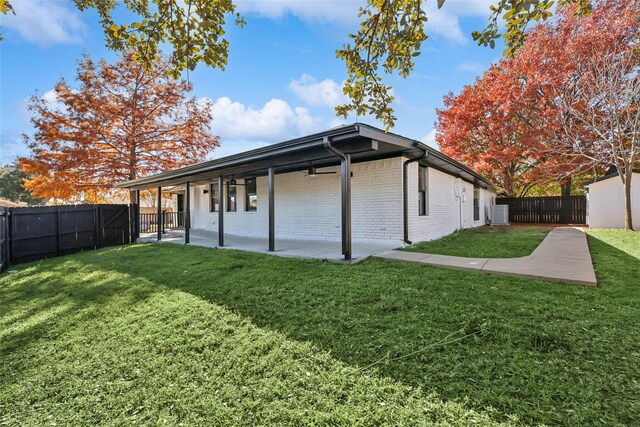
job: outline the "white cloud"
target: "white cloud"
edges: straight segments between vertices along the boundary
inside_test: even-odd
[[[468,39],[464,34],[460,26],[459,19],[457,15],[446,9],[447,3],[442,9],[438,9],[430,3],[427,7],[427,12],[428,20],[425,25],[425,29],[428,36],[439,36],[451,42],[459,44],[464,44],[468,43]]]
[[[346,103],[348,99],[343,93],[341,86],[332,79],[328,79],[318,82],[314,76],[307,74],[302,74],[299,79],[293,79],[288,86],[288,89],[309,105],[314,106],[324,106],[332,109],[339,105]]]
[[[459,71],[472,73],[476,74],[480,74],[484,72],[486,70],[486,66],[477,62],[464,62],[460,64],[455,68]]]
[[[2,26],[18,34],[24,39],[29,42],[44,46],[55,44],[74,44],[81,43],[87,28],[80,18],[80,13],[68,7],[66,2],[34,0],[20,0],[12,2],[15,12],[15,16],[11,13],[2,17]],[[12,35],[4,35],[9,38]]]
[[[58,99],[56,91],[53,88],[42,95],[42,100],[49,104],[50,108],[55,111],[66,111],[66,108],[63,102]],[[73,90],[74,93],[78,91]]]
[[[281,19],[286,15],[290,14],[308,23],[321,24],[336,24],[342,26],[354,26],[358,21],[358,13],[359,7],[367,4],[362,0],[251,0],[239,0],[236,2],[238,11],[242,14],[255,14],[272,19]]]
[[[493,4],[493,0],[446,0],[441,9],[437,9],[436,2],[429,2],[426,9],[428,18],[428,21],[425,26],[427,34],[430,36],[436,35],[456,44],[467,44],[470,40],[470,34],[463,33],[460,23],[460,17],[471,17],[487,19],[491,13],[489,6]]]
[[[332,24],[355,29],[359,19],[357,15],[359,7],[367,5],[365,1],[361,0],[237,0],[238,12],[246,15],[253,14],[276,20],[281,19],[290,14],[310,24]],[[463,33],[458,17],[473,17],[488,18],[490,14],[489,6],[494,0],[446,0],[444,5],[441,9],[437,9],[435,1],[425,2],[428,19],[426,26],[427,34],[431,36],[436,35],[456,44],[467,44],[470,40],[469,35]]]
[[[426,144],[432,147],[432,148],[439,149],[439,147],[436,141],[436,137],[437,133],[436,129],[434,128],[427,134],[421,138],[421,141]]]
[[[215,134],[221,136],[222,140],[237,140],[252,141],[256,143],[266,143],[284,140],[319,131],[323,124],[320,119],[312,116],[307,109],[299,107],[292,108],[288,103],[283,100],[274,98],[267,102],[260,108],[256,109],[234,101],[227,97],[221,97],[213,102],[213,116],[212,129]]]

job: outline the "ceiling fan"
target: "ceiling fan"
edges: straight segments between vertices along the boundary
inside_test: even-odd
[[[308,170],[307,176],[312,177],[314,177],[318,175],[323,175],[336,174],[336,172],[334,171],[318,172],[316,168],[312,166],[310,166]]]

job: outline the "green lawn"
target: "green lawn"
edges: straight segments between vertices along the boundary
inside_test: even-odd
[[[0,277],[0,425],[129,425],[133,424],[192,425],[490,425],[640,425],[640,233],[592,229],[589,238],[600,286],[587,288],[373,259],[353,266],[176,245],[135,245],[90,252],[20,266]]]
[[[543,226],[517,225],[519,226],[486,226],[461,230],[437,240],[418,243],[402,249],[408,251],[457,256],[487,258],[512,258],[530,255],[533,251],[544,239],[553,227]]]

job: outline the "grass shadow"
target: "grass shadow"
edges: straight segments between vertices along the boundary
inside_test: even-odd
[[[637,424],[640,419],[638,379],[640,375],[637,344],[640,340],[639,329],[632,327],[640,316],[640,290],[637,284],[640,249],[639,238],[607,232],[600,235],[595,231],[588,237],[600,286],[588,289],[523,279],[376,260],[350,266],[307,260],[287,259],[243,252],[171,245],[138,245],[81,256],[77,260],[101,270],[114,271],[187,293],[230,310],[266,330],[275,330],[297,341],[312,343],[348,365],[365,368],[376,362],[372,371],[483,411],[492,411],[499,420],[513,413],[527,424],[582,425]],[[452,333],[467,337],[445,345],[431,346]]]

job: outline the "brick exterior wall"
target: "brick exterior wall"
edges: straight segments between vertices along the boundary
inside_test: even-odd
[[[339,241],[341,237],[341,218],[340,167],[318,169],[318,172],[336,172],[331,174],[308,177],[305,171],[275,175],[275,200],[276,238],[298,238]],[[352,164],[352,235],[354,240],[395,240],[401,246],[403,237],[403,213],[402,166],[404,157]],[[459,227],[459,209],[454,193],[455,177],[429,168],[429,216],[418,217],[417,164],[409,165],[409,222],[410,240],[415,241],[435,239],[452,232]],[[237,185],[237,212],[225,212],[225,233],[264,238],[268,235],[267,177],[257,177],[258,208],[255,212],[245,212],[245,186]],[[204,194],[203,190],[208,190],[208,185],[192,186],[192,228],[217,231],[218,213],[209,213],[209,194]],[[473,222],[473,185],[464,182],[466,189],[466,202],[462,203],[464,227],[484,225],[485,204],[491,200],[486,190],[481,191],[480,208],[480,221]]]

